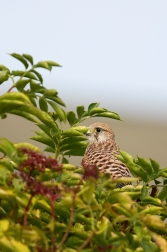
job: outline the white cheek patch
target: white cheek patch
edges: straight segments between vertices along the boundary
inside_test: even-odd
[[[92,135],[88,137],[89,142],[92,143],[97,142],[97,140],[93,134]]]
[[[106,141],[106,137],[104,132],[101,132],[98,136],[98,142],[105,142]]]
[[[87,136],[88,141],[92,144],[93,143],[97,142],[96,136],[94,132],[91,133],[91,134]]]
[[[87,136],[88,141],[92,144],[92,143],[96,143],[99,142],[97,143],[104,142],[107,140],[106,135],[107,134],[103,131],[102,131],[98,133],[92,132],[91,135]]]

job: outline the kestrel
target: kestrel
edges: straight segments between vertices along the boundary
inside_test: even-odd
[[[111,128],[106,124],[104,123],[94,123],[88,127],[89,129],[86,134],[86,136],[88,139],[90,143],[87,148],[85,152],[85,154],[82,161],[83,166],[86,165],[96,165],[97,168],[103,173],[107,173],[111,174],[111,178],[115,179],[123,177],[131,177],[130,171],[129,170],[124,163],[117,159],[116,155],[119,155],[119,148],[116,143],[115,140],[115,135]],[[117,187],[121,187],[125,185],[126,184],[117,184]]]

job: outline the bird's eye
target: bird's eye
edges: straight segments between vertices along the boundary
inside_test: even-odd
[[[100,128],[96,128],[96,131],[99,132],[102,130]]]

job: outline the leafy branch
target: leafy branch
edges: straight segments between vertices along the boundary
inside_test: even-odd
[[[134,158],[128,153],[121,151],[118,157],[129,169],[134,176],[130,178],[120,178],[113,181],[108,174],[101,174],[95,165],[87,165],[83,163],[78,167],[68,163],[68,156],[82,156],[87,146],[85,135],[88,128],[79,124],[87,119],[97,117],[120,120],[119,114],[103,108],[99,108],[99,103],[91,103],[86,109],[83,105],[76,107],[76,111],[66,111],[64,102],[58,95],[57,90],[44,87],[42,75],[35,69],[44,68],[51,71],[54,66],[59,67],[58,63],[51,61],[41,61],[35,64],[32,56],[28,54],[14,54],[9,54],[24,65],[25,70],[16,70],[10,71],[5,65],[0,65],[0,85],[9,79],[13,82],[7,93],[0,96],[0,118],[5,119],[8,114],[18,115],[36,124],[39,129],[31,139],[42,143],[45,147],[45,151],[49,152],[51,156],[47,157],[34,145],[27,143],[19,143],[15,144],[4,138],[0,138],[0,227],[0,251],[15,252],[42,252],[57,251],[72,252],[76,251],[91,252],[95,251],[100,252],[127,252],[134,251],[143,252],[162,251],[166,252],[167,244],[167,226],[166,222],[167,214],[167,168],[161,168],[154,159],[147,160],[140,157]],[[126,183],[131,182],[133,184],[119,188],[115,187],[116,183]],[[69,129],[63,130],[67,123]],[[17,92],[11,92],[15,87]]]

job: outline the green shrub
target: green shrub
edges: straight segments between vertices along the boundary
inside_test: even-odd
[[[91,103],[86,111],[84,106],[78,106],[75,111],[67,112],[62,108],[66,106],[55,89],[47,89],[43,84],[43,78],[37,70],[41,67],[51,71],[53,67],[61,67],[58,63],[51,61],[41,61],[34,65],[32,56],[25,54],[21,55],[14,53],[10,55],[23,63],[25,70],[18,70],[10,71],[5,65],[0,65],[0,84],[11,79],[12,85],[8,91],[0,97],[0,114],[2,119],[6,118],[8,113],[18,115],[36,124],[40,128],[32,139],[45,144],[45,151],[52,153],[50,157],[45,157],[37,147],[28,143],[20,143],[14,144],[4,138],[0,138],[0,251],[15,252],[23,252],[37,251],[41,252],[58,251],[72,252],[77,251],[89,252],[94,251],[142,252],[146,251],[150,252],[167,251],[167,226],[165,220],[167,216],[167,168],[161,169],[156,161],[140,158],[134,159],[127,153],[120,151],[119,159],[127,165],[134,177],[129,179],[123,178],[112,181],[108,175],[99,174],[95,166],[89,167],[76,167],[68,162],[67,156],[83,156],[87,145],[85,137],[86,127],[78,125],[83,121],[93,117],[105,117],[120,120],[119,115],[115,113],[99,107],[99,103]],[[131,180],[134,185],[128,185],[120,189],[115,187],[116,182],[126,182]],[[64,124],[69,124],[69,128],[65,131],[63,128]]]

